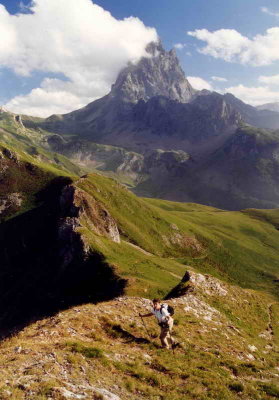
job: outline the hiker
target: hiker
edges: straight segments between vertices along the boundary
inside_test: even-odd
[[[171,335],[171,333],[173,326],[173,319],[169,311],[173,312],[173,308],[165,304],[161,304],[160,300],[156,298],[153,301],[153,306],[150,313],[146,314],[139,314],[140,317],[149,317],[154,315],[157,319],[159,325],[161,329],[160,338],[163,348],[169,349],[175,345],[174,341]]]

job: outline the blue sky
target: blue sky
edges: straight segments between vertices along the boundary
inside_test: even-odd
[[[190,82],[200,88],[204,86],[213,90],[223,91],[227,89],[245,101],[254,104],[279,101],[279,0],[147,0],[98,0],[94,3],[111,13],[113,18],[108,21],[106,15],[95,11],[89,4],[89,0],[55,0],[56,3],[61,3],[61,8],[55,6],[52,0],[48,0],[49,8],[44,0],[36,0],[37,8],[32,10],[31,19],[21,17],[12,17],[12,14],[28,12],[18,0],[0,0],[6,11],[0,8],[0,34],[1,32],[1,11],[3,20],[2,28],[7,36],[5,43],[12,43],[15,50],[12,54],[8,54],[7,49],[0,49],[0,102],[14,111],[45,115],[54,112],[64,112],[69,111],[105,94],[123,63],[140,56],[145,42],[154,34],[145,27],[154,27],[167,50],[178,44],[177,53],[187,76],[191,77]],[[56,46],[58,37],[63,43],[56,47],[57,56],[51,42],[52,30],[57,28],[57,20],[62,27],[55,37]],[[102,35],[107,36],[102,26],[107,26],[107,32],[113,27],[115,37],[107,38],[102,42]],[[78,25],[83,23],[84,19],[88,20],[88,39],[85,31],[81,32]],[[121,21],[131,16],[136,17],[122,26]],[[130,37],[130,43],[123,44],[123,36]],[[54,21],[53,28],[48,21],[48,13]],[[10,27],[17,32],[15,40],[12,35]],[[145,26],[139,26],[135,19],[140,19]],[[102,44],[102,50],[97,43],[97,37]],[[110,64],[112,68],[108,69],[105,63]],[[74,24],[75,16],[80,13]],[[86,55],[86,46],[90,53]],[[63,52],[66,58],[61,58]],[[30,46],[33,36],[34,42]],[[92,41],[96,35],[96,42]],[[138,36],[142,36],[141,43]],[[73,54],[77,54],[76,61]],[[41,51],[45,47],[45,53]]]
[[[242,66],[234,65],[201,55],[195,51],[195,46],[201,45],[198,41],[186,35],[187,31],[205,28],[211,31],[222,29],[235,29],[245,36],[252,37],[273,26],[279,26],[279,19],[262,12],[261,8],[265,6],[279,13],[279,0],[270,1],[260,0],[162,0],[150,0],[146,1],[138,0],[99,0],[98,4],[109,10],[119,19],[131,15],[137,16],[143,20],[146,25],[155,27],[165,46],[169,49],[176,43],[187,43],[189,47],[177,53],[181,61],[186,74],[208,78],[212,76],[224,75],[229,78],[236,81],[252,82],[259,73],[258,69]],[[279,73],[279,62],[278,64],[261,69],[261,74],[270,73]],[[191,51],[192,58],[186,55],[187,51]]]

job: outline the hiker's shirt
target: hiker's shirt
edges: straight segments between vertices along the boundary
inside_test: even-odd
[[[151,311],[153,315],[157,318],[159,324],[163,323],[168,321],[170,315],[169,313],[165,307],[161,307],[161,309],[157,310],[156,310],[152,307]]]

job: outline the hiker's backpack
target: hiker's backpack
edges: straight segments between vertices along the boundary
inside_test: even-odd
[[[174,308],[171,306],[167,304],[162,304],[160,312],[162,309],[163,308],[165,308],[171,317],[172,316],[174,315]]]

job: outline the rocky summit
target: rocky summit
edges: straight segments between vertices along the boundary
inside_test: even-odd
[[[150,44],[147,48],[148,57],[144,57],[136,64],[130,64],[120,72],[118,77],[109,94],[79,110],[63,115],[54,115],[39,124],[47,129],[59,133],[74,133],[91,141],[121,146],[142,152],[148,149],[162,148],[166,150],[177,149],[188,151],[193,149],[194,144],[198,143],[202,154],[203,148],[209,146],[208,142],[215,141],[215,136],[225,136],[229,130],[231,134],[241,122],[247,123],[262,128],[274,129],[279,128],[279,113],[272,111],[258,109],[246,104],[229,93],[224,95],[206,90],[198,91],[194,90],[186,78],[174,50],[165,51],[160,42]],[[219,144],[217,140],[215,147]]]
[[[187,80],[174,50],[168,52],[163,49],[161,42],[157,43],[151,43],[147,48],[147,53],[150,55],[141,59],[137,65],[131,64],[121,71],[109,95],[112,98],[116,98],[121,101],[136,103],[140,100],[146,101],[155,96],[163,96],[176,101],[184,103],[188,103],[196,92]]]

